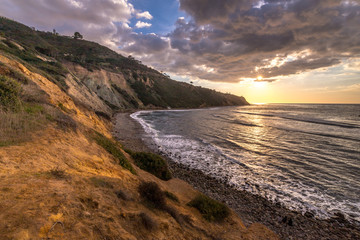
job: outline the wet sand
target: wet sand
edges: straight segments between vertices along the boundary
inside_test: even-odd
[[[360,227],[350,223],[340,214],[336,217],[326,220],[315,219],[311,213],[302,214],[287,209],[280,204],[271,202],[261,197],[245,191],[236,190],[225,183],[206,175],[198,170],[194,170],[180,164],[176,163],[163,153],[157,151],[156,147],[148,144],[151,142],[147,137],[141,125],[130,117],[130,113],[118,113],[115,118],[113,135],[127,148],[136,151],[143,151],[154,152],[160,154],[168,160],[169,166],[174,176],[186,181],[196,189],[209,196],[225,203],[236,212],[247,226],[255,222],[262,223],[275,232],[283,239],[327,239],[331,240],[360,239]]]

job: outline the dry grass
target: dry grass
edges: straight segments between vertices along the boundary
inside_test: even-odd
[[[13,111],[5,111],[0,108],[0,146],[6,146],[23,143],[31,140],[31,136],[34,132],[42,130],[50,123],[53,122],[62,130],[71,130],[76,131],[77,127],[77,123],[69,116],[63,113],[59,110],[52,106],[45,104],[26,103],[22,103],[20,110],[15,112]]]
[[[158,228],[158,223],[147,214],[143,212],[139,214],[140,219],[142,224],[146,229],[150,231],[155,230]]]
[[[60,169],[57,167],[52,169],[48,172],[52,177],[59,179],[63,179],[67,177],[66,172],[64,170]]]
[[[113,187],[113,185],[107,181],[101,178],[97,177],[91,177],[90,180],[95,187],[102,188],[108,188],[112,189]]]
[[[132,195],[128,192],[123,190],[119,190],[115,192],[116,196],[120,199],[127,201],[132,201],[133,199]]]
[[[43,129],[44,124],[47,122],[46,116],[42,114],[36,114],[36,115],[25,112],[16,112],[18,113],[10,112],[0,111],[0,146],[4,146],[16,144],[31,140],[31,133],[35,131]]]

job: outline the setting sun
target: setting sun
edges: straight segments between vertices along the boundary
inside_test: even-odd
[[[253,86],[257,88],[263,88],[267,86],[267,82],[265,81],[259,81],[262,80],[262,77],[260,76],[256,78],[258,79],[253,82]]]

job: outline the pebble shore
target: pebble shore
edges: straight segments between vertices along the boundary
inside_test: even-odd
[[[113,134],[125,147],[135,151],[150,151],[160,154],[167,159],[170,168],[174,176],[187,182],[201,192],[217,200],[225,203],[236,212],[247,226],[255,222],[262,223],[279,235],[281,239],[318,240],[342,240],[349,239],[360,240],[360,225],[348,222],[341,213],[330,219],[324,220],[316,219],[311,212],[303,214],[292,211],[284,207],[280,204],[271,202],[260,196],[255,195],[245,191],[240,191],[212,177],[208,176],[199,170],[195,170],[175,162],[163,153],[157,152],[156,148],[151,147],[145,142],[149,142],[140,124],[131,118],[129,113],[120,113],[115,116]]]

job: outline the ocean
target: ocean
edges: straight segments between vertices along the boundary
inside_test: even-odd
[[[288,208],[302,213],[310,212],[320,219],[329,218],[340,212],[349,220],[360,223],[360,105],[312,104],[266,104],[236,107],[226,107],[186,110],[170,110],[140,111],[130,115],[141,124],[146,132],[145,141],[150,147],[168,156],[174,161],[195,169],[202,171],[225,182],[236,189],[243,190],[262,196],[271,201],[280,203]]]

